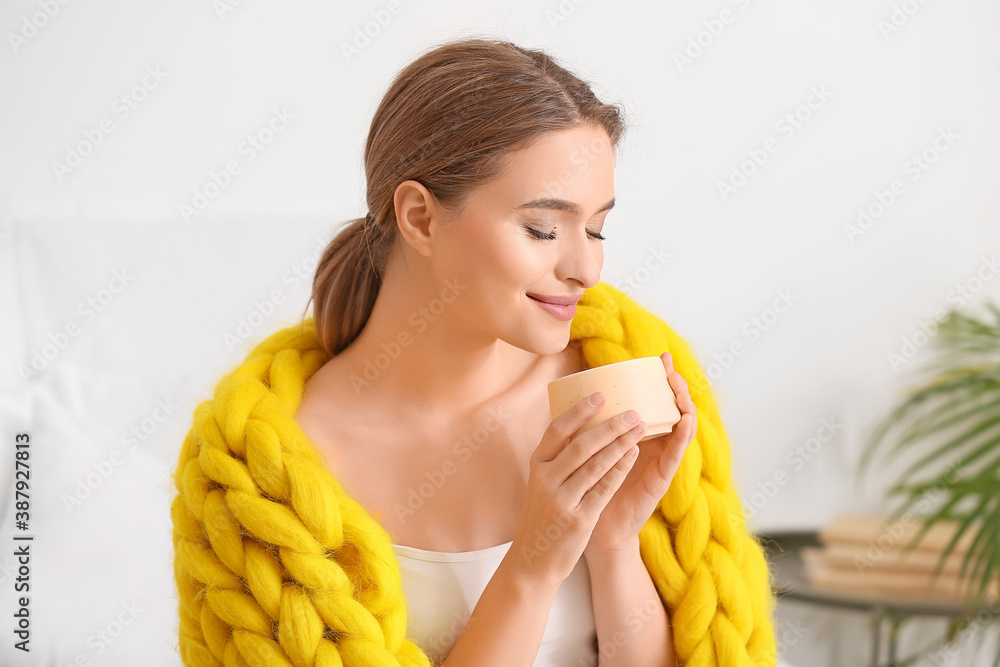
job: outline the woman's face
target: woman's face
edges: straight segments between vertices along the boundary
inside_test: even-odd
[[[475,191],[463,216],[440,227],[433,237],[430,259],[436,279],[442,282],[449,279],[464,287],[451,307],[459,321],[520,348],[540,354],[552,354],[564,349],[569,340],[571,320],[576,307],[548,309],[532,296],[579,299],[584,290],[599,282],[603,259],[601,233],[607,214],[614,203],[613,152],[608,134],[601,128],[589,125],[549,133],[528,148],[514,155],[506,174]]]

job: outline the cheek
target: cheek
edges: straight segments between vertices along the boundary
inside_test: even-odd
[[[524,259],[509,241],[485,234],[457,234],[450,238],[444,254],[435,263],[439,281],[454,281],[461,286],[460,297],[461,307],[467,317],[480,322],[494,318],[508,308],[522,286],[523,276],[521,272]]]
[[[515,234],[485,233],[456,238],[457,242],[450,250],[454,264],[461,267],[462,275],[485,290],[494,292],[491,297],[503,299],[505,293],[525,289],[531,284],[538,269],[542,264],[539,250],[530,246],[530,240],[526,242],[516,238]]]
[[[484,258],[481,270],[492,283],[496,293],[494,297],[498,304],[507,304],[516,309],[525,307],[526,292],[539,285],[551,271],[552,261],[543,242],[513,239],[494,249],[493,253]]]
[[[520,293],[525,290],[529,275],[526,271],[525,258],[515,244],[499,245],[499,244],[483,251],[473,259],[475,274],[473,278],[486,298],[496,307],[505,307],[516,303]]]
[[[551,268],[553,261],[551,247],[547,246],[548,242],[525,238],[527,239],[511,239],[497,251],[496,261],[500,268],[499,271],[524,288],[537,283]]]
[[[528,238],[519,238],[516,231],[502,232],[502,225],[496,225],[497,232],[486,231],[489,225],[477,226],[469,224],[467,233],[457,233],[449,239],[446,254],[439,266],[439,280],[455,280],[466,288],[461,291],[461,304],[462,318],[491,330],[504,331],[512,327],[522,329],[525,317],[532,317],[531,305],[524,293],[540,283],[552,269],[551,247],[545,243]]]

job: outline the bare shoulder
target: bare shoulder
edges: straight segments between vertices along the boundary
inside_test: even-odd
[[[336,474],[340,473],[341,454],[337,448],[338,436],[334,431],[333,426],[337,420],[335,411],[339,403],[331,398],[329,385],[314,375],[306,383],[300,403],[293,417],[302,431],[316,449],[330,470]]]

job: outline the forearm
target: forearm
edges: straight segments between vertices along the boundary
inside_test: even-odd
[[[530,667],[536,659],[557,587],[530,580],[511,565],[511,561],[505,558],[483,591],[464,629],[441,667]]]
[[[599,667],[677,667],[669,618],[640,555],[637,538],[633,547],[619,552],[605,552],[594,550],[585,553],[590,574],[594,614],[599,646]]]

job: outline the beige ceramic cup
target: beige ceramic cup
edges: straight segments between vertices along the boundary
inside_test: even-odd
[[[619,413],[629,409],[636,410],[647,425],[646,433],[639,442],[671,432],[673,427],[680,419],[680,413],[673,393],[666,378],[666,372],[660,357],[642,357],[588,369],[559,378],[547,384],[551,418],[554,419],[594,392],[601,391],[606,395],[606,402],[599,412],[573,434],[573,438]]]

